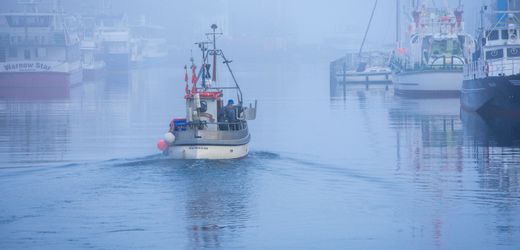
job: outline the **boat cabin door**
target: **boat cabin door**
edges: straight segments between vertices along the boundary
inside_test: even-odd
[[[207,98],[201,97],[200,100],[199,117],[201,121],[206,122],[207,122],[207,129],[210,130],[216,130],[218,129],[217,122],[218,113],[217,104],[217,99],[213,98]]]

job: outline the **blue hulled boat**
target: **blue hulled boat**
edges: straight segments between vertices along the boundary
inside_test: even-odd
[[[461,104],[464,109],[488,115],[520,115],[520,28],[519,21],[520,11],[514,9],[515,6],[520,6],[520,1],[497,1],[496,6],[489,8],[485,5],[481,10],[481,25],[477,48],[471,63],[465,66],[464,71],[464,79],[461,94]],[[485,14],[489,14],[491,22],[485,28],[484,19]]]

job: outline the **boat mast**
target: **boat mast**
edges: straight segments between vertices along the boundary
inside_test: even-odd
[[[400,8],[401,4],[399,3],[401,2],[400,0],[396,0],[396,43],[399,49],[401,46],[401,25]]]
[[[212,78],[212,82],[215,83],[216,83],[217,78],[216,75],[217,70],[216,69],[217,56],[216,39],[216,35],[222,35],[222,33],[217,33],[216,30],[219,27],[215,24],[211,24],[211,29],[214,30],[210,33],[205,34],[212,37],[213,51],[212,49],[211,53],[213,56],[213,61]]]
[[[365,31],[365,32],[358,55],[358,58],[361,58],[361,56],[364,46],[369,30],[372,22],[375,11],[377,6],[378,0],[376,0],[373,7],[369,21],[369,22]]]
[[[201,67],[197,76],[197,79],[202,78],[201,81],[201,86],[204,88],[206,88],[206,77],[208,69],[207,70],[206,65],[208,65],[207,59],[208,61],[208,56],[206,53],[207,49],[208,50],[206,46],[210,42],[200,42],[198,43],[194,43],[200,48],[202,56],[202,63]],[[195,67],[195,65],[192,60],[192,67]]]

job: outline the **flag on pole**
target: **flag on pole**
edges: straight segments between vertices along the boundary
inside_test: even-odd
[[[197,90],[196,85],[198,80],[196,72],[196,67],[197,69],[196,65],[193,64],[191,67],[192,71],[192,89],[191,93],[194,94],[198,91]]]
[[[185,84],[185,91],[186,95],[189,95],[190,94],[188,80],[189,80],[188,75],[187,67],[186,65],[184,66],[185,72],[185,78],[184,76]]]

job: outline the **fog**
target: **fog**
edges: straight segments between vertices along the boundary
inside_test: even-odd
[[[220,0],[210,1],[206,0],[180,1],[151,0],[145,1],[129,0],[91,0],[87,1],[71,0],[62,0],[61,4],[64,10],[70,13],[83,13],[100,12],[103,7],[113,13],[123,13],[127,15],[130,23],[137,21],[139,17],[144,16],[153,24],[161,25],[167,28],[170,47],[177,53],[187,57],[194,42],[204,39],[203,34],[208,31],[210,24],[217,23],[224,34],[225,44],[236,48],[244,58],[249,58],[244,53],[257,56],[262,56],[284,52],[291,54],[306,54],[307,58],[314,58],[324,60],[331,60],[348,50],[352,51],[358,48],[368,21],[374,1],[336,0],[319,1],[273,0],[252,1],[230,0]],[[395,43],[395,27],[396,1],[378,1],[373,23],[367,38],[367,48],[392,47]],[[481,1],[462,1],[465,7],[466,30],[473,35],[478,18],[478,11]],[[4,11],[19,10],[15,0],[6,0],[0,7]],[[448,3],[452,8],[457,6],[459,0],[443,1],[428,1],[431,6],[442,6]],[[43,0],[41,6],[55,7],[61,1]],[[409,1],[402,0],[402,5],[406,6]],[[403,26],[407,22],[403,16]]]
[[[415,62],[396,52],[392,61],[387,58],[396,45],[396,0],[379,0],[366,42],[365,50],[377,50],[379,66],[352,53],[359,49],[375,0],[173,0],[41,0],[40,12],[63,9],[71,26],[59,21],[62,15],[11,16],[0,20],[0,72],[0,249],[463,249],[520,249],[520,73],[503,80],[505,66],[492,77],[489,64],[474,64],[473,79],[463,80],[464,52],[471,52],[470,46],[453,46],[472,39],[440,39],[444,46],[432,45],[439,42],[426,35],[431,48],[415,46]],[[477,104],[514,102],[516,119],[492,118],[464,110],[460,100],[474,100]],[[226,58],[202,62],[195,43],[205,39],[212,23],[219,25],[217,46]],[[122,15],[133,25],[146,18],[149,23],[165,27],[101,25],[88,18],[103,13]],[[463,0],[466,32],[474,36],[482,0]],[[504,51],[493,48],[482,55],[514,57],[519,66],[520,50],[511,47]],[[0,0],[0,12],[21,11],[18,0]],[[460,0],[423,0],[431,5],[456,7]],[[214,71],[184,70],[193,55],[198,70],[210,65]],[[477,96],[460,99],[464,81]],[[495,33],[514,42],[511,30]],[[402,92],[419,93],[419,98],[402,96]],[[412,0],[401,0],[404,9]],[[232,75],[226,66],[231,58]],[[403,28],[410,21],[402,18]],[[486,101],[498,95],[498,101]]]

